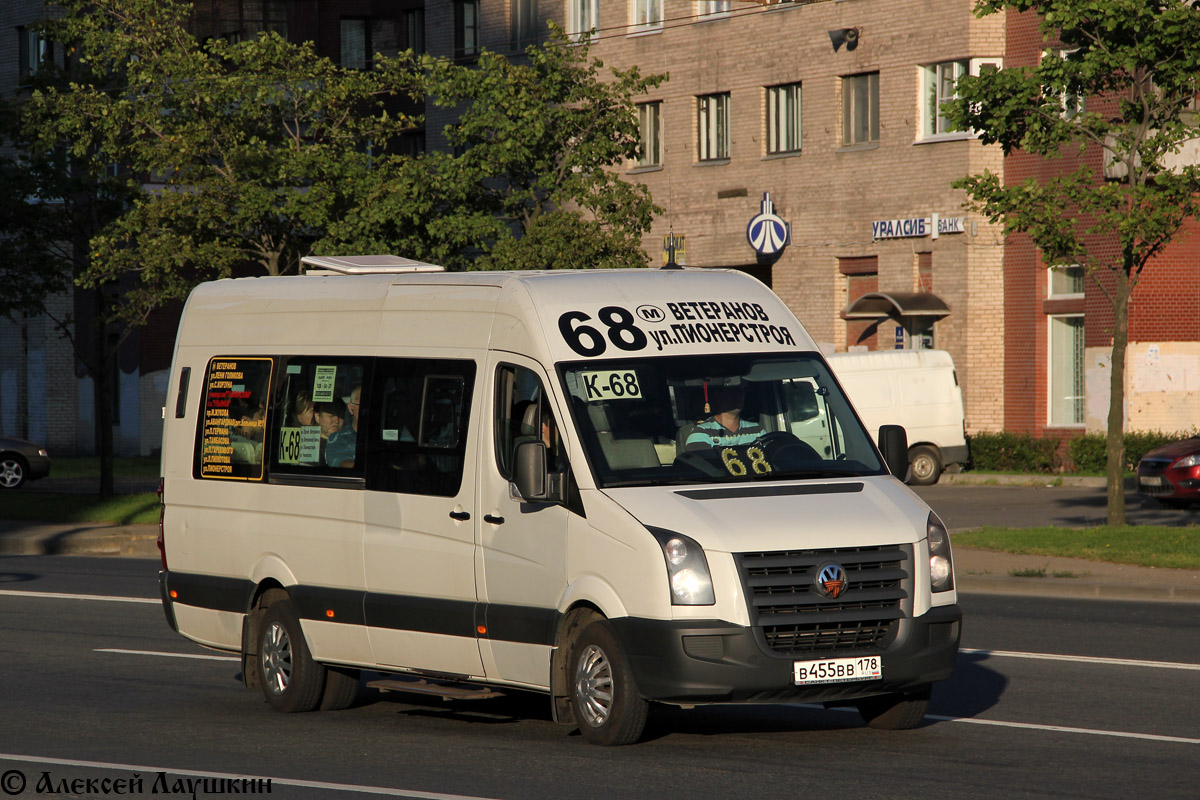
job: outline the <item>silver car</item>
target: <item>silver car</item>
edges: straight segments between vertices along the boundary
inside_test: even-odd
[[[50,471],[50,459],[45,448],[25,440],[0,436],[0,490],[20,488],[26,481],[35,480],[47,476]]]

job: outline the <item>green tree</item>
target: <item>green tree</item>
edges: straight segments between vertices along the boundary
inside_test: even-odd
[[[1102,152],[1110,167],[1107,181],[1095,157],[1047,179],[1008,184],[991,171],[958,180],[954,185],[967,191],[972,206],[994,222],[1002,220],[1006,233],[1026,233],[1040,250],[1046,266],[1081,265],[1111,304],[1113,312],[1111,378],[1106,440],[1108,524],[1125,524],[1123,485],[1125,357],[1128,339],[1131,297],[1144,270],[1198,210],[1200,169],[1171,159],[1189,142],[1200,139],[1194,102],[1200,89],[1200,10],[1184,0],[980,0],[976,12],[983,15],[1011,10],[1037,13],[1050,53],[1035,67],[1007,68],[958,81],[957,99],[945,107],[959,128],[977,130],[985,143],[999,143],[1006,155],[1018,150],[1048,158]]]
[[[21,109],[8,102],[0,112],[3,127],[0,138],[8,155],[0,159],[0,278],[0,315],[18,321],[25,317],[45,316],[70,344],[77,361],[93,381],[93,414],[96,452],[109,455],[101,459],[100,494],[113,494],[112,435],[117,353],[131,329],[118,320],[119,293],[111,281],[96,282],[80,296],[81,304],[70,304],[66,311],[52,299],[72,289],[89,267],[89,241],[120,215],[131,194],[127,182],[115,178],[105,164],[71,155],[65,147],[35,147],[23,136]],[[44,65],[34,78],[40,86],[63,77],[53,65]],[[91,330],[80,336],[73,309],[84,308]]]
[[[333,226],[322,248],[368,250],[393,241],[407,244],[403,251],[453,268],[516,269],[616,267],[648,264],[641,241],[658,209],[645,186],[621,180],[615,168],[638,153],[638,128],[634,99],[666,79],[665,75],[642,76],[637,68],[605,70],[602,61],[589,58],[587,43],[573,43],[556,27],[546,45],[530,47],[518,61],[484,50],[474,65],[464,65],[445,58],[423,57],[426,93],[435,105],[454,111],[454,121],[443,130],[452,152],[432,151],[422,158],[397,165],[400,180],[371,183],[356,211]]]

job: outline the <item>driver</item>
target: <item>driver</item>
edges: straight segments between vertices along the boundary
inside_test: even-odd
[[[711,416],[698,422],[689,433],[684,444],[684,451],[706,450],[710,448],[736,446],[750,444],[763,435],[765,431],[759,423],[742,419],[740,415],[745,397],[745,392],[740,380],[733,378],[705,383],[706,410],[711,412]]]

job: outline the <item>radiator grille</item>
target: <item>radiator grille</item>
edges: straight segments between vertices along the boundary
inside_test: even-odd
[[[748,600],[752,625],[761,630],[768,648],[784,655],[880,650],[893,638],[912,589],[912,545],[873,547],[740,553],[735,556]],[[845,568],[848,582],[842,594],[834,600],[815,592],[817,570],[831,561]]]

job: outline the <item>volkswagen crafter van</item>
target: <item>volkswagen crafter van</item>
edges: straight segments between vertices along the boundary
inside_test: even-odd
[[[204,646],[242,655],[244,682],[284,712],[347,707],[359,692],[360,670],[384,674],[377,688],[483,698],[508,688],[546,693],[555,719],[602,745],[639,739],[650,702],[676,704],[805,702],[855,706],[875,728],[909,728],[922,721],[933,684],[952,675],[960,631],[949,537],[938,517],[900,481],[907,465],[904,430],[887,426],[873,443],[810,337],[785,305],[762,284],[741,272],[694,269],[453,273],[393,256],[311,258],[304,276],[220,280],[196,287],[183,313],[170,374],[162,454],[161,590],[168,621],[179,633]]]

